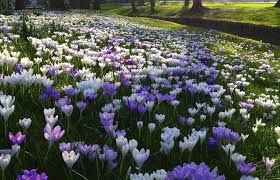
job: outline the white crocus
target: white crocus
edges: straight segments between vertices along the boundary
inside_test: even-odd
[[[19,122],[20,126],[25,130],[26,130],[30,127],[32,120],[29,118],[22,118],[24,119],[20,119]]]
[[[225,154],[232,156],[230,155],[234,152],[235,148],[235,145],[231,144],[226,144],[228,145],[222,146],[222,149],[227,153]]]
[[[151,134],[154,130],[156,126],[154,123],[149,123],[148,126],[149,131]]]
[[[65,150],[62,154],[63,159],[66,164],[68,168],[72,169],[73,166],[79,158],[80,154],[78,152],[76,155],[74,151],[71,151],[70,153],[66,151]]]
[[[165,119],[165,115],[161,114],[155,114],[155,118],[158,122],[159,123],[161,124]]]
[[[45,119],[48,124],[53,128],[58,119],[58,115],[57,114],[54,118],[54,115],[50,115],[52,116],[45,116]]]
[[[50,116],[54,116],[55,112],[55,108],[51,108],[47,109],[44,109],[44,115],[49,117]]]
[[[145,161],[149,158],[150,152],[150,151],[148,148],[146,151],[142,148],[139,152],[139,150],[135,148],[132,153],[133,158],[137,165],[140,170]]]
[[[0,166],[3,173],[9,164],[11,159],[11,155],[9,154],[3,155],[5,154],[1,154],[0,159]]]

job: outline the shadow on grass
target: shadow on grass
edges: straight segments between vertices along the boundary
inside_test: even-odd
[[[177,16],[182,17],[194,17],[198,18],[202,17],[210,11],[210,9],[206,7],[204,7],[198,10],[193,10],[190,5],[189,7],[184,6],[180,9],[181,10],[177,12]]]

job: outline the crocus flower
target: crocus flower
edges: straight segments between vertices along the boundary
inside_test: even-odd
[[[32,120],[29,118],[22,118],[24,119],[20,119],[19,122],[20,126],[25,130],[26,130],[30,127]]]
[[[58,115],[54,117],[53,115],[49,116],[45,116],[45,119],[48,124],[53,128],[58,119]]]
[[[36,172],[36,169],[31,169],[33,170],[24,170],[22,174],[18,174],[17,176],[17,180],[48,180],[48,177],[45,172],[43,172],[40,174]]]
[[[200,180],[225,180],[225,177],[223,176],[219,176],[217,168],[214,168],[211,172],[210,169],[205,163],[202,163],[198,165],[193,162],[189,164],[183,164],[185,165],[175,167],[172,171],[168,172],[167,177],[166,179],[170,180],[174,180],[178,179],[183,180],[183,179]]]
[[[68,118],[70,117],[73,111],[73,105],[65,105],[61,107],[61,109],[65,114]]]
[[[149,158],[150,154],[150,150],[148,148],[146,151],[142,148],[140,151],[136,148],[132,151],[132,155],[134,160],[139,168],[141,169],[142,166],[145,161]]]
[[[240,171],[242,175],[248,175],[250,173],[254,172],[256,170],[256,166],[255,166],[251,163],[246,164],[244,161],[240,161],[237,163],[237,167],[239,171]]]
[[[107,82],[105,82],[102,87],[103,89],[103,91],[104,95],[109,96],[114,96],[116,93],[117,87],[113,84],[111,84]]]
[[[266,167],[267,172],[271,172],[271,169],[274,165],[276,161],[275,159],[269,159],[268,157],[264,158],[266,157],[263,157],[263,161]]]
[[[3,117],[5,121],[6,122],[14,111],[15,110],[15,106],[13,105],[15,100],[15,97],[14,97],[7,95],[0,95],[0,113]]]
[[[1,154],[0,157],[0,166],[3,173],[9,164],[11,159],[11,155],[9,154],[3,155],[5,154]]]
[[[106,145],[104,145],[102,151],[103,149],[103,154],[102,152],[99,156],[100,160],[107,161],[108,163],[108,167],[111,169],[113,169],[117,167],[117,163],[113,161],[117,158],[118,155],[117,152],[116,153],[113,149]]]
[[[9,134],[9,139],[12,144],[16,144],[20,145],[24,140],[25,142],[26,136],[27,135],[25,135],[20,132],[19,132],[15,135],[13,135],[10,131]]]
[[[61,127],[59,125],[54,128],[53,130],[50,125],[47,123],[44,129],[44,135],[45,139],[49,141],[52,144],[57,141],[64,135],[65,131],[63,129],[61,132]]]
[[[69,152],[65,151],[62,153],[62,155],[63,159],[66,164],[68,168],[72,169],[73,166],[79,158],[80,154],[78,152],[76,155],[74,151]]]
[[[86,107],[86,103],[82,101],[81,101],[79,102],[78,102],[75,104],[76,106],[80,111],[81,113]]]

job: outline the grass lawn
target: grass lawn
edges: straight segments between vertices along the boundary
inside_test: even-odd
[[[184,8],[182,2],[178,3],[169,3],[165,5],[158,3],[156,5],[156,13],[152,16],[169,17],[180,17],[199,18],[217,20],[222,20],[236,22],[250,23],[255,24],[259,24],[271,26],[280,26],[280,9],[273,7],[274,3],[203,3],[208,9],[204,13],[200,13],[194,14],[189,12],[191,4],[189,8]],[[130,4],[103,4],[102,7],[103,11],[121,15],[130,15],[131,11]],[[150,16],[150,9],[149,5],[144,7],[138,7],[138,16]]]

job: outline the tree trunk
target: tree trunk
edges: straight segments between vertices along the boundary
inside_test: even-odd
[[[100,0],[95,0],[94,3],[94,9],[99,10],[101,9],[100,4]]]
[[[145,0],[138,0],[138,6],[145,6]]]
[[[154,14],[155,12],[155,0],[150,0],[151,8],[151,14]]]
[[[8,10],[9,8],[9,4],[8,0],[0,0],[0,10]]]
[[[25,1],[23,0],[16,0],[15,3],[15,10],[21,10],[25,9]]]
[[[199,11],[203,9],[202,2],[201,0],[193,0],[193,5],[191,10],[194,11]]]
[[[184,2],[184,6],[187,7],[189,6],[190,1],[189,0],[185,0]]]
[[[278,0],[274,7],[280,8],[280,0]]]
[[[65,10],[66,8],[64,2],[64,0],[49,0],[49,8],[52,9]]]
[[[89,0],[80,0],[80,8],[83,9],[89,9]]]
[[[137,11],[135,3],[135,0],[131,0],[132,12],[135,13]]]

